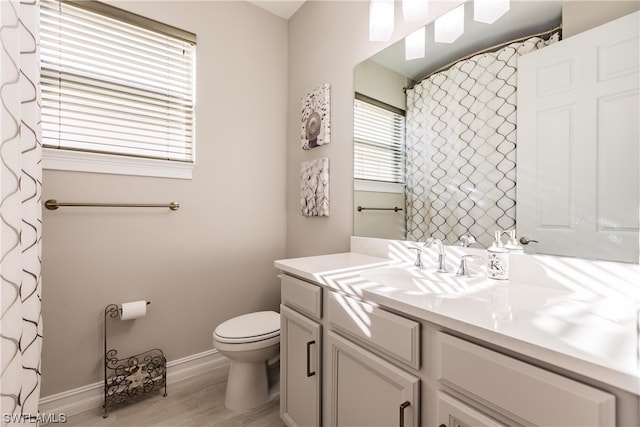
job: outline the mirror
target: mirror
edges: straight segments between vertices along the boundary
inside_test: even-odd
[[[357,93],[405,111],[412,89],[403,94],[402,88],[412,88],[426,76],[450,65],[477,52],[484,51],[508,41],[521,39],[550,30],[560,25],[562,21],[563,1],[512,1],[509,12],[492,24],[484,24],[473,21],[473,2],[465,3],[465,31],[453,44],[433,43],[433,23],[426,26],[426,59],[405,61],[404,39],[396,43],[356,66],[354,73],[354,88]],[[407,202],[403,184],[381,183],[354,179],[354,235],[358,236],[420,241],[432,234],[424,217],[415,220],[415,211],[422,209],[434,210],[433,206],[417,207]],[[595,251],[586,255],[577,249],[590,244],[584,240],[569,242],[561,252],[532,244],[525,247],[527,253],[542,253],[638,263],[638,202],[630,208],[636,212],[632,233],[632,255],[618,258],[609,254],[600,255]],[[415,185],[429,187],[440,182],[443,192],[465,186],[473,187],[465,199],[455,200],[459,206],[469,205],[480,206],[486,203],[483,193],[476,197],[475,192],[487,183],[446,182],[447,173],[425,177]],[[427,155],[448,158],[454,166],[461,170],[470,166],[480,169],[482,162],[474,163],[467,160],[477,157],[477,152],[483,149],[476,147],[475,152],[458,152],[458,158],[451,158],[454,152],[432,151]],[[515,213],[512,221],[501,219],[483,226],[487,235],[492,235],[495,231],[516,228],[518,236],[536,240],[536,235],[519,233]],[[471,226],[463,220],[458,220],[450,236],[442,239],[448,244],[458,244],[458,239]],[[529,204],[521,193],[514,190],[509,203],[521,207]],[[639,197],[637,164],[630,186],[635,201]],[[487,247],[490,243],[486,239],[471,246],[477,247]],[[513,187],[515,187],[516,162],[513,158]],[[413,118],[407,117],[407,134],[411,132],[410,128]],[[612,222],[607,218],[599,218],[597,224]],[[609,236],[609,240],[617,238],[613,231]],[[466,162],[458,162],[459,157],[466,157]],[[446,222],[449,218],[445,216],[439,220]],[[637,128],[637,114],[633,121]],[[637,159],[638,148],[633,148]],[[637,145],[637,132],[634,137]],[[499,164],[494,170],[502,168]],[[591,244],[597,247],[600,243]]]

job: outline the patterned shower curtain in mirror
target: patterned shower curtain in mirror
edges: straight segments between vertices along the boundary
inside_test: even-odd
[[[17,421],[29,423],[37,416],[41,377],[40,368],[42,337],[41,300],[41,236],[42,228],[41,189],[42,163],[39,90],[39,52],[38,43],[39,1],[0,0],[0,40],[1,44],[0,105],[1,132],[0,151],[0,276],[1,283],[0,312],[0,383],[2,423],[12,414],[11,424]]]
[[[533,37],[521,42],[511,43],[495,52],[482,53],[458,62],[446,70],[433,74],[407,91],[406,133],[407,169],[407,239],[421,241],[431,236],[438,238],[449,244],[456,244],[464,233],[469,233],[484,247],[490,246],[495,231],[513,229],[515,225],[516,145],[516,70],[518,57],[558,40],[558,32],[546,39]]]

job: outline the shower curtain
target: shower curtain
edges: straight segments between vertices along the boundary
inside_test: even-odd
[[[558,32],[546,40],[536,37],[507,45],[495,52],[482,53],[458,62],[448,69],[434,74],[407,90],[406,134],[406,152],[407,239],[422,241],[431,236],[438,238],[449,244],[456,244],[463,234],[469,233],[484,247],[490,246],[495,231],[515,228],[516,104],[517,57],[559,40]]]
[[[41,234],[42,230],[41,189],[42,165],[39,88],[39,1],[0,0],[0,41],[1,45],[0,72],[0,277],[1,284],[0,305],[0,388],[2,423],[32,423],[37,419],[40,390],[40,360],[42,340],[41,299]]]

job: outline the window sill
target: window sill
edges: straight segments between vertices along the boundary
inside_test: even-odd
[[[354,190],[357,191],[380,192],[393,193],[405,193],[405,184],[383,182],[379,181],[371,181],[358,179],[354,179]]]
[[[162,160],[140,158],[102,154],[43,148],[43,169],[108,174],[185,179],[192,179],[192,174],[194,163],[175,162]]]

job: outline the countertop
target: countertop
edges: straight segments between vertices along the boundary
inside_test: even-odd
[[[625,298],[618,293],[570,286],[557,286],[547,283],[535,285],[518,280],[497,281],[477,274],[469,279],[455,277],[453,273],[439,274],[427,269],[420,270],[403,260],[352,252],[279,260],[273,264],[280,270],[340,292],[357,296],[365,300],[509,350],[524,356],[595,380],[640,396],[639,337],[639,321],[640,302],[635,298]],[[397,281],[400,286],[391,286],[391,281]]]

